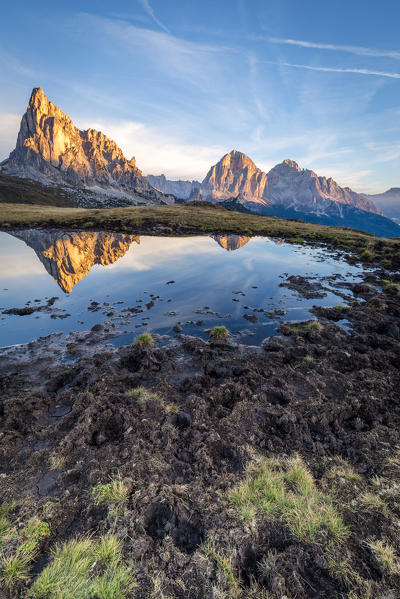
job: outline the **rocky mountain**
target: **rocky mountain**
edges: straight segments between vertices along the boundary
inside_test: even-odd
[[[133,242],[140,244],[140,236],[105,232],[69,232],[32,230],[9,231],[9,233],[22,240],[33,249],[49,274],[54,278],[62,290],[66,293],[70,293],[76,284],[89,274],[92,267],[96,264],[105,266],[114,263],[126,253]]]
[[[149,204],[174,203],[174,198],[158,191],[153,188],[136,165],[135,158],[126,159],[117,144],[102,133],[93,129],[82,131],[75,126],[70,118],[49,100],[41,88],[34,88],[32,92],[26,112],[22,119],[15,149],[0,167],[5,174],[31,179],[52,185],[57,184],[65,184],[74,198],[84,196],[83,190],[87,190],[90,199],[96,196],[105,203],[109,197],[124,199],[133,204]],[[80,193],[73,193],[78,189]]]
[[[371,199],[348,188],[342,188],[333,179],[319,176],[313,171],[300,168],[294,160],[287,159],[274,167],[267,173],[260,170],[249,157],[233,149],[210,169],[200,186],[191,195],[189,200],[204,200],[223,203],[233,209],[236,203],[237,209],[245,208],[260,214],[285,218],[297,218],[310,222],[335,226],[341,226],[361,229],[376,235],[389,236],[400,236],[400,228],[389,219],[384,217]]]
[[[272,168],[268,173],[268,188],[264,197],[270,205],[276,204],[295,209],[323,214],[326,210],[331,208],[331,202],[335,202],[340,212],[340,205],[347,205],[370,212],[380,213],[372,201],[346,187],[342,188],[331,178],[319,176],[312,170],[301,169],[297,163],[287,158],[281,163]]]
[[[168,180],[164,174],[157,176],[148,174],[147,179],[151,186],[165,194],[172,194],[178,198],[186,200],[189,199],[192,194],[194,194],[201,184],[197,181],[173,180]]]
[[[191,195],[209,201],[223,201],[234,198],[244,205],[251,204],[259,204],[263,206],[277,205],[290,209],[301,211],[309,211],[323,214],[327,208],[331,208],[331,203],[353,206],[360,209],[375,213],[379,212],[373,202],[364,196],[353,191],[349,188],[342,188],[331,178],[320,177],[313,171],[306,169],[301,169],[297,163],[292,160],[287,159],[274,167],[267,173],[260,170],[249,157],[240,152],[234,150],[221,158],[217,164],[211,167],[200,187],[198,193]]]
[[[384,213],[388,217],[394,220],[395,222],[400,223],[400,188],[390,188],[390,189],[380,194],[369,195],[365,195],[366,198],[374,202]]]
[[[211,167],[205,178],[202,182],[198,192],[198,199],[202,199],[210,201],[221,201],[233,198],[240,198],[241,203],[254,202],[262,204],[268,203],[264,200],[267,184],[267,175],[259,169],[249,157],[240,152],[234,150],[227,154],[215,165]]]
[[[250,241],[251,241],[251,237],[238,235],[234,234],[228,235],[222,235],[216,234],[211,236],[221,247],[229,252],[239,249],[245,245]]]

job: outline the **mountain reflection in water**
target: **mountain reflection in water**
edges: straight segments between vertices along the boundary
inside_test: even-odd
[[[61,231],[25,230],[27,231],[10,231],[9,233],[22,240],[33,249],[47,271],[56,281],[62,290],[66,293],[71,293],[74,286],[88,275],[94,265],[106,266],[112,264],[125,255],[133,242],[140,244],[140,236],[109,232]],[[211,236],[221,247],[229,252],[239,249],[251,241],[251,237],[233,234],[225,235],[216,234]],[[276,244],[281,244],[283,240],[277,240]]]
[[[115,343],[131,343],[135,335],[144,330],[169,338],[181,330],[186,334],[208,338],[208,330],[214,326],[224,324],[235,338],[247,343],[258,344],[267,336],[274,333],[282,320],[296,321],[312,317],[311,309],[316,305],[337,305],[344,302],[342,284],[358,275],[359,267],[348,264],[324,248],[284,244],[284,240],[224,234],[166,237],[107,232],[93,232],[50,230],[0,232],[0,347],[26,342],[54,333],[87,332],[99,324],[110,338],[121,339]],[[311,281],[322,281],[324,288],[321,297],[308,299],[283,284],[291,275],[311,277]],[[57,286],[65,292],[57,295]]]
[[[140,245],[140,236],[107,232],[78,232],[28,230],[9,233],[22,240],[33,249],[49,274],[53,277],[65,293],[70,293],[75,285],[89,274],[92,267],[96,264],[105,266],[113,263],[126,254],[133,241]]]

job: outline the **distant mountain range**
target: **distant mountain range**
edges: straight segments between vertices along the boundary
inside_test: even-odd
[[[167,193],[174,188],[174,195],[187,201],[202,200],[229,205],[229,208],[246,209],[260,214],[283,218],[298,219],[319,224],[356,228],[377,235],[392,237],[400,235],[400,228],[396,223],[382,215],[370,197],[339,186],[332,178],[321,177],[311,170],[300,168],[294,160],[287,159],[274,167],[267,173],[258,168],[248,156],[236,150],[232,150],[210,169],[202,182],[192,181],[169,181],[163,176],[148,179],[161,191]]]
[[[382,215],[381,208],[394,218],[400,217],[400,189],[396,188],[375,196],[356,193],[347,187],[342,188],[331,178],[322,177],[310,170],[300,168],[294,160],[287,159],[265,173],[246,155],[234,149],[210,169],[203,181],[170,181],[163,175],[145,177],[136,165],[135,158],[126,159],[118,145],[102,133],[93,129],[79,130],[68,116],[50,101],[41,88],[33,88],[26,112],[23,116],[15,150],[0,166],[1,172],[5,175],[33,180],[62,190],[62,197],[84,207],[96,206],[103,207],[123,205],[158,205],[199,200],[221,203],[229,208],[282,218],[294,218],[320,224],[357,228],[380,236],[400,236],[400,228],[394,221]]]
[[[400,188],[392,188],[381,194],[370,195],[366,195],[366,197],[374,202],[380,210],[382,210],[386,216],[392,219],[400,225]]]

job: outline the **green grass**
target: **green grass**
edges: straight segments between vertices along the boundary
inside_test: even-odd
[[[0,581],[7,590],[12,590],[28,581],[30,577],[30,568],[35,556],[33,552],[28,553],[16,554],[3,557],[0,561]]]
[[[150,347],[154,344],[154,340],[150,333],[143,333],[137,337],[134,342],[134,345],[139,346],[146,347]]]
[[[92,496],[96,505],[107,504],[121,504],[126,502],[128,495],[128,489],[125,483],[119,479],[115,479],[109,483],[103,484],[99,484],[92,489]]]
[[[2,537],[4,541],[1,546],[0,561],[0,582],[9,590],[15,589],[28,581],[31,566],[36,556],[40,545],[43,540],[50,535],[50,529],[47,523],[36,518],[32,518],[22,530],[19,534],[16,528],[9,520],[3,521],[3,530]]]
[[[210,339],[215,340],[228,340],[230,334],[228,330],[225,326],[216,326],[211,329],[211,330],[209,334]]]
[[[337,542],[345,541],[349,534],[348,530],[329,496],[318,489],[311,474],[300,457],[296,455],[282,462],[271,459],[263,459],[260,464],[250,470],[245,480],[235,488],[231,494],[231,501],[245,519],[253,519],[260,515],[276,517],[284,521],[295,536],[302,540],[317,541],[324,533]]]
[[[311,364],[313,363],[313,357],[310,355],[306,355],[304,359],[306,363],[310,365]]]
[[[229,587],[229,597],[233,598],[238,596],[240,592],[241,582],[234,572],[232,556],[226,556],[218,549],[213,541],[209,541],[204,547],[204,551],[208,558],[214,561],[218,569],[221,573],[224,579],[225,584]]]
[[[297,244],[304,244],[304,240],[302,237],[298,236],[295,236],[288,239],[289,244],[290,243]]]
[[[7,544],[9,540],[9,536],[12,529],[12,523],[9,517],[11,513],[15,508],[15,503],[10,504],[2,504],[0,507],[0,553],[3,546]]]
[[[52,561],[41,573],[31,587],[30,594],[35,599],[123,599],[131,596],[135,586],[134,573],[134,568],[127,565],[124,561],[122,551],[122,543],[113,534],[97,540],[89,538],[74,539],[55,547]]]
[[[322,329],[322,324],[317,320],[313,320],[305,323],[301,323],[295,324],[290,325],[291,330],[296,333],[299,332],[305,332],[314,330],[317,331]]]
[[[336,305],[335,308],[335,310],[340,311],[346,311],[350,309],[350,306],[346,305]]]

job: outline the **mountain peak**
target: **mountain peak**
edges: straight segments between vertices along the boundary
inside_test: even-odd
[[[299,172],[302,170],[298,164],[298,163],[291,159],[288,158],[284,160],[283,161],[281,164],[294,169]],[[276,165],[279,166],[281,165]]]
[[[32,90],[30,98],[28,105],[27,110],[32,110],[30,109],[36,108],[42,104],[49,104],[49,101],[44,91],[41,87],[36,87],[32,89]]]
[[[222,157],[218,164],[225,166],[232,169],[234,171],[248,167],[256,169],[257,168],[252,160],[245,154],[235,149],[232,150],[232,151]]]
[[[116,143],[101,132],[94,129],[80,130],[75,126],[70,117],[48,99],[41,87],[35,87],[32,91],[27,109],[21,121],[16,147],[2,167],[5,173],[37,180],[48,183],[67,184],[76,187],[96,187],[102,194],[120,197],[133,203],[146,201],[150,203],[173,203],[173,198],[165,196],[152,188],[136,165],[135,158],[127,159]]]
[[[242,201],[262,201],[262,197],[267,183],[267,175],[261,171],[247,155],[234,149],[222,157],[219,162],[210,169],[202,183],[202,189],[198,191],[197,195],[205,199],[213,201],[218,201],[235,198],[239,198]]]

